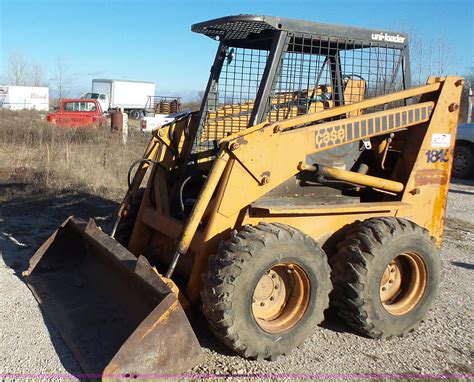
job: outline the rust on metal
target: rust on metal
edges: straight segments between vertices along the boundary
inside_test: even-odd
[[[449,111],[452,112],[457,111],[459,108],[459,104],[457,103],[451,103],[449,106]]]
[[[25,274],[26,281],[42,308],[53,322],[85,372],[89,374],[102,374],[105,379],[119,379],[119,375],[128,375],[178,373],[188,370],[202,361],[202,351],[184,311],[174,293],[153,269],[144,257],[137,258],[125,248],[98,228],[92,219],[87,222],[70,216],[61,226],[40,248],[33,257]]]
[[[444,169],[424,169],[422,170],[417,170],[414,176],[415,183],[414,181],[415,187],[419,187],[425,185],[439,185],[444,184],[448,182],[448,177]]]

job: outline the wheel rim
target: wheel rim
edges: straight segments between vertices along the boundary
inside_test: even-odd
[[[454,167],[456,171],[463,171],[467,166],[467,158],[462,154],[457,154],[454,159],[453,164]]]
[[[310,296],[310,282],[308,277],[301,267],[295,264],[278,264],[269,269],[259,280],[254,290],[252,304],[252,313],[258,325],[265,331],[271,333],[277,333],[287,331],[296,325],[304,316],[308,308]]]
[[[419,255],[412,253],[403,253],[392,260],[387,266],[382,276],[380,284],[380,298],[386,311],[393,315],[402,315],[407,313],[413,309],[419,302],[425,293],[427,282],[427,272],[425,264]]]

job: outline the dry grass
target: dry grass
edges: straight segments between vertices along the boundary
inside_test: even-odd
[[[48,125],[41,114],[30,111],[15,112],[0,109],[0,178],[4,181],[9,179],[32,184],[40,189],[55,190],[80,190],[116,200],[122,198],[127,188],[126,179],[129,166],[142,155],[149,137],[145,136],[139,131],[132,129],[128,144],[123,145],[120,135],[111,133],[108,127],[97,129],[69,129]]]

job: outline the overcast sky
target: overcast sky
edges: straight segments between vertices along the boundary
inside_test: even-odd
[[[193,23],[228,15],[243,13],[263,14],[322,22],[411,32],[421,36],[423,41],[434,45],[440,39],[451,44],[449,74],[460,75],[467,73],[473,65],[473,0],[409,0],[374,1],[354,0],[325,1],[313,0],[301,1],[297,0],[241,1],[237,0],[205,1],[194,0],[166,1],[137,1],[113,0],[109,1],[75,0],[0,0],[0,73],[4,72],[9,53],[16,52],[43,65],[46,78],[52,76],[55,60],[60,58],[66,62],[74,82],[73,93],[90,90],[91,78],[107,78],[152,81],[157,84],[157,94],[173,94],[178,95],[195,94],[205,87],[217,43],[207,37],[191,32],[190,28]]]

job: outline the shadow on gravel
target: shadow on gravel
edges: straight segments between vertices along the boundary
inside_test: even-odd
[[[451,189],[450,188],[449,193],[459,194],[470,195],[474,195],[474,191],[455,190]]]
[[[6,247],[13,250],[3,252],[3,258],[6,264],[15,270],[15,274],[20,277],[22,272],[27,269],[29,259],[38,248],[65,219],[71,215],[75,215],[84,219],[93,217],[96,221],[106,232],[112,228],[114,213],[118,206],[116,202],[86,192],[64,191],[58,192],[39,190],[26,183],[11,182],[5,183],[0,182],[0,236],[4,239]]]
[[[454,178],[455,177],[451,178],[451,183],[457,184],[470,186],[474,186],[474,179],[462,179]]]
[[[30,259],[39,247],[68,216],[74,215],[84,218],[94,217],[107,233],[111,228],[118,203],[89,193],[72,191],[61,191],[57,192],[42,190],[28,183],[0,181],[0,253],[6,266],[11,268],[16,276],[23,282],[22,272],[28,268]],[[49,333],[51,341],[63,367],[70,373],[74,375],[83,374],[82,370],[57,330],[44,311],[41,310],[44,323]],[[32,373],[42,373],[42,370],[31,370]]]
[[[455,261],[450,261],[451,264],[459,267],[471,270],[474,269],[474,264],[470,263]]]
[[[358,336],[363,336],[351,327],[344,322],[344,320],[339,317],[335,311],[334,308],[330,307],[325,312],[324,317],[325,315],[324,321],[319,325],[322,327],[331,331],[339,333],[349,333],[354,334]]]
[[[22,273],[28,268],[30,259],[41,245],[71,214],[83,219],[94,218],[97,224],[103,228],[104,232],[110,232],[114,222],[114,214],[118,206],[116,202],[89,193],[70,191],[55,192],[40,190],[29,184],[18,182],[6,182],[0,179],[0,238],[1,254],[6,265],[11,268],[19,279],[25,282]],[[44,322],[56,352],[63,366],[69,373],[76,375],[84,373],[80,367],[54,325],[43,310],[41,310]],[[200,312],[195,312],[195,318],[191,324],[202,347],[226,356],[236,355],[216,338],[210,330],[206,320]]]
[[[24,282],[22,272],[28,268],[30,259],[42,243],[72,214],[84,219],[94,218],[97,224],[103,228],[104,232],[110,232],[114,219],[114,213],[118,206],[117,202],[88,193],[73,191],[66,191],[54,192],[35,189],[31,184],[17,182],[4,182],[0,179],[0,241],[4,263],[13,270],[15,275]],[[207,321],[200,312],[195,312],[195,318],[191,324],[202,347],[226,356],[236,356],[236,354],[218,340],[209,329]],[[41,310],[46,328],[49,332],[51,340],[63,366],[70,373],[74,375],[83,373],[73,355],[62,339],[58,331],[43,311]],[[332,311],[328,309],[324,322],[320,325],[326,329],[341,333],[357,333],[348,326]]]

